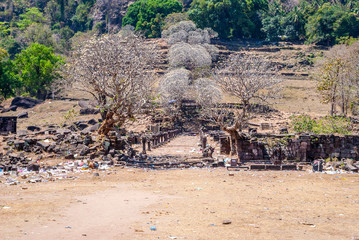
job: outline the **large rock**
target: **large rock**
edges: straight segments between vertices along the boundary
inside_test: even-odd
[[[10,106],[9,108],[5,109],[2,110],[1,113],[4,113],[12,111],[16,111],[17,110],[17,106]]]
[[[101,125],[102,124],[98,123],[92,126],[90,126],[81,131],[82,134],[88,134],[88,133],[97,131],[100,127]]]
[[[26,112],[23,112],[17,115],[18,118],[28,118],[28,112],[24,111]]]
[[[28,125],[27,130],[32,131],[39,131],[42,129],[40,127],[34,126],[29,126]]]
[[[90,153],[90,151],[89,147],[85,146],[83,146],[80,152],[80,156],[84,156]]]
[[[84,108],[80,109],[80,115],[87,115],[96,114],[100,113],[99,109],[91,108]]]
[[[90,101],[79,101],[78,104],[81,108],[95,108],[96,106],[97,105]]]
[[[27,170],[30,171],[39,171],[40,167],[38,164],[31,164],[27,166]]]
[[[91,125],[94,125],[98,122],[94,119],[92,119],[87,122],[87,123]]]
[[[12,106],[24,108],[26,109],[31,108],[43,102],[43,101],[30,98],[26,97],[15,97],[12,101],[11,106],[12,108]]]

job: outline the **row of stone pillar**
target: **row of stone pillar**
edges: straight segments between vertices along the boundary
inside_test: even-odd
[[[180,131],[178,130],[171,130],[166,132],[162,132],[149,136],[142,136],[141,140],[142,142],[142,153],[145,154],[146,154],[146,150],[149,151],[152,149],[156,148],[166,143],[178,135]]]

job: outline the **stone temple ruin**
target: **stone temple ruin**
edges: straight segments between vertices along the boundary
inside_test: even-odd
[[[94,133],[99,129],[101,123],[93,119],[86,121],[78,121],[66,126],[59,126],[51,125],[42,129],[33,125],[25,130],[16,130],[17,117],[0,117],[0,133],[4,135],[2,145],[6,153],[0,155],[0,168],[7,172],[20,168],[39,169],[38,161],[44,158],[55,159],[63,159],[73,161],[84,161],[103,165],[122,166],[157,169],[198,167],[218,167],[225,166],[236,169],[265,170],[298,170],[303,165],[308,164],[318,159],[329,159],[344,163],[343,159],[351,159],[357,163],[346,161],[342,169],[355,172],[359,170],[359,153],[357,147],[359,143],[359,136],[309,135],[295,135],[286,133],[277,135],[260,134],[250,128],[248,134],[237,140],[238,155],[229,160],[230,150],[230,137],[221,131],[218,126],[209,126],[201,122],[202,128],[198,138],[203,156],[194,158],[174,156],[147,156],[151,151],[164,145],[181,134],[198,135],[198,129],[191,131],[180,125],[174,128],[161,127],[159,123],[165,121],[165,119],[152,118],[152,123],[144,133],[130,133],[123,130],[112,130],[107,137],[99,139]],[[208,135],[219,143],[220,148],[219,155],[213,158],[214,148],[207,144]],[[187,108],[186,113],[190,112]]]
[[[10,133],[14,133],[15,134],[17,130],[17,117],[0,117],[0,134],[2,135],[6,135]]]

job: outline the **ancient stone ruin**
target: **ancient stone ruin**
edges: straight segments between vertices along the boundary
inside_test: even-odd
[[[17,129],[17,117],[0,117],[0,134],[2,135],[6,135],[10,133],[16,133]]]

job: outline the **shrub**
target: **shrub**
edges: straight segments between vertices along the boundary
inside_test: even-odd
[[[346,135],[351,134],[351,123],[350,119],[345,117],[339,116],[329,116],[316,120],[307,115],[301,115],[297,116],[291,116],[292,123],[291,121],[291,126],[295,132],[311,132],[317,134],[341,134]]]
[[[313,132],[314,129],[317,124],[315,120],[313,120],[310,116],[306,115],[301,115],[297,116],[291,116],[290,119],[292,120],[291,125],[291,126],[295,132]]]

